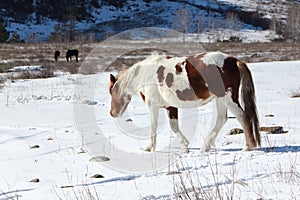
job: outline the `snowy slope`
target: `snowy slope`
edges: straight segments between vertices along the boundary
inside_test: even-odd
[[[110,35],[134,28],[147,27],[174,28],[179,20],[175,17],[177,11],[184,8],[187,9],[190,16],[189,22],[190,24],[188,32],[193,33],[197,32],[197,24],[200,18],[201,32],[205,33],[207,30],[222,28],[228,29],[230,23],[232,23],[230,20],[226,19],[226,12],[222,13],[230,7],[234,7],[236,4],[229,1],[209,1],[205,0],[197,1],[189,1],[177,2],[165,0],[158,1],[154,1],[149,4],[142,0],[138,1],[127,1],[127,4],[121,9],[111,6],[102,6],[100,9],[96,8],[91,8],[91,19],[82,21],[76,23],[76,28],[79,32],[88,33],[94,33],[98,39],[103,39]],[[45,18],[41,24],[33,23],[31,19],[26,23],[22,24],[10,19],[6,20],[8,24],[8,31],[12,32],[16,32],[26,41],[31,41],[30,36],[39,41],[44,41],[48,39],[50,35],[54,30],[54,26],[60,22]],[[239,22],[238,29],[255,30],[260,28]],[[248,9],[248,4],[238,4],[242,8]],[[253,7],[258,4],[249,1]]]
[[[0,108],[1,112],[0,129],[0,200],[13,199],[27,200],[32,199],[114,199],[179,199],[187,194],[193,199],[196,192],[202,199],[215,199],[231,197],[235,199],[300,199],[300,161],[299,157],[300,145],[300,98],[290,98],[292,91],[299,91],[300,61],[288,62],[260,63],[249,64],[257,91],[257,103],[262,126],[281,125],[288,133],[282,134],[267,134],[262,131],[262,148],[248,152],[241,152],[244,142],[244,135],[226,135],[231,128],[240,127],[235,119],[229,119],[217,139],[215,148],[207,154],[201,154],[200,149],[203,139],[210,127],[213,114],[213,103],[198,109],[181,111],[181,119],[180,124],[183,131],[191,140],[190,153],[179,156],[175,135],[171,134],[163,111],[160,121],[158,144],[158,152],[147,153],[142,150],[149,141],[149,122],[145,106],[139,98],[134,98],[128,109],[128,116],[115,121],[109,116],[110,99],[107,88],[108,73],[81,76],[67,75],[41,80],[19,80],[15,82],[7,82],[4,88],[0,90]],[[101,141],[86,142],[90,138],[87,129],[85,133],[81,128],[92,123],[83,119],[90,110],[93,114],[94,122],[111,143],[107,146],[101,146]],[[81,85],[91,82],[95,83],[92,100],[86,93],[79,93],[75,86],[79,79]],[[113,153],[109,156],[109,161],[94,162],[90,160],[99,149],[103,152]],[[113,154],[115,149],[121,149],[127,157],[124,161],[118,154]],[[169,148],[171,153],[161,150],[169,146],[170,142],[175,145]],[[124,134],[128,127],[136,127],[131,133]],[[104,175],[104,178],[90,178],[96,174]],[[29,182],[37,177],[40,182]],[[83,108],[85,112],[78,112],[77,108]],[[153,160],[143,160],[150,156]],[[129,117],[133,121],[126,121]],[[130,173],[127,166],[131,167]]]
[[[219,0],[219,2],[224,2],[222,3],[230,4],[236,6],[240,6],[243,10],[252,11],[257,11],[262,14],[266,17],[270,19],[273,17],[280,20],[285,20],[287,15],[288,9],[288,7],[290,2],[286,0],[267,0],[263,1],[251,0]]]

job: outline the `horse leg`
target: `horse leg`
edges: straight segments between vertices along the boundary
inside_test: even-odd
[[[147,102],[147,105],[149,110],[151,126],[151,141],[150,143],[145,150],[146,151],[155,151],[156,145],[157,132],[158,122],[158,115],[159,107],[156,105],[150,103],[152,102]]]
[[[181,147],[181,152],[184,153],[188,153],[188,148],[189,142],[186,138],[182,133],[179,128],[178,119],[178,108],[173,107],[170,107],[166,108],[168,112],[169,116],[169,123],[172,130],[178,137],[180,141]]]
[[[75,55],[76,59],[76,62],[78,62],[78,54]]]
[[[215,140],[220,130],[226,122],[227,120],[227,109],[225,105],[218,99],[216,99],[216,104],[217,114],[214,126],[207,137],[206,138],[204,143],[204,147],[202,149],[203,152],[208,152],[211,148],[212,144],[213,146],[215,142]]]
[[[243,129],[245,132],[246,143],[243,149],[245,151],[247,151],[251,150],[251,143],[249,137],[247,137],[246,129],[247,131],[247,126],[244,121],[244,111],[241,107],[239,103],[236,103],[232,98],[230,94],[229,96],[225,96],[225,103],[228,108],[231,112],[236,118],[241,125]]]

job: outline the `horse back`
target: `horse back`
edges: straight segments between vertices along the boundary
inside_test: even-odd
[[[196,101],[205,103],[211,100],[213,96],[216,97],[224,97],[228,91],[233,92],[233,98],[238,99],[238,91],[240,83],[240,77],[239,70],[237,66],[237,59],[229,56],[220,52],[212,52],[208,53],[205,53],[192,56],[177,58],[166,57],[158,63],[156,72],[157,82],[159,86],[159,90],[166,99],[171,98],[175,99],[182,104]]]
[[[77,49],[73,49],[71,50],[67,50],[66,55],[66,56],[70,57],[68,56],[76,56],[77,55],[78,57],[79,51]]]

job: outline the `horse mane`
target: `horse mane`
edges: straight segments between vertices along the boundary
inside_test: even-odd
[[[155,62],[155,61],[159,61],[166,58],[166,54],[165,53],[159,54],[159,53],[158,51],[154,51],[143,61],[149,61],[151,60]]]
[[[124,91],[124,88],[125,90],[127,84],[131,81],[133,77],[132,75],[135,74],[136,68],[134,64],[133,66],[132,66],[128,68],[123,69],[116,77],[117,78],[117,82],[119,89],[119,91]]]
[[[123,78],[125,75],[131,71],[135,71],[137,67],[139,67],[141,63],[146,62],[156,62],[160,60],[161,60],[167,56],[164,54],[160,54],[156,51],[153,52],[147,57],[143,60],[132,65],[131,67],[123,69],[122,72],[121,70],[117,76],[117,79]]]
[[[159,54],[159,52],[155,51],[143,60],[134,64],[130,67],[123,70],[117,75],[117,79],[118,85],[120,90],[123,91],[128,83],[131,82],[132,79],[136,73],[136,70],[139,70],[139,67],[146,63],[155,63],[161,60],[166,58],[166,55],[164,54]]]

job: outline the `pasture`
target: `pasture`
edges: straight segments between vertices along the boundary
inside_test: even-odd
[[[141,47],[145,48],[146,44],[133,43],[129,41],[123,41],[117,45],[101,46],[101,43],[90,43],[44,44],[1,44],[0,49],[0,72],[4,72],[11,68],[16,66],[33,65],[42,65],[46,67],[57,69],[67,70],[74,65],[78,68],[89,53],[95,48],[103,48],[102,52],[103,54],[98,57],[109,57],[111,52],[123,52],[119,49],[137,49]],[[211,51],[220,51],[237,57],[247,62],[285,61],[298,60],[300,59],[300,47],[298,43],[273,42],[273,43],[209,43],[197,44],[198,49],[190,49],[190,46],[196,47],[194,42],[193,44],[178,42],[168,42],[163,44],[169,48],[177,48],[182,55],[186,55],[198,52],[202,50]],[[78,63],[72,64],[66,62],[65,54],[68,49],[75,49],[76,47],[80,53]],[[53,53],[57,50],[62,51],[57,64],[53,57]],[[120,58],[126,65],[126,58]],[[131,56],[127,64],[132,64]],[[136,54],[136,50],[127,54]],[[140,51],[138,55],[141,55]],[[142,54],[144,58],[146,56]]]

